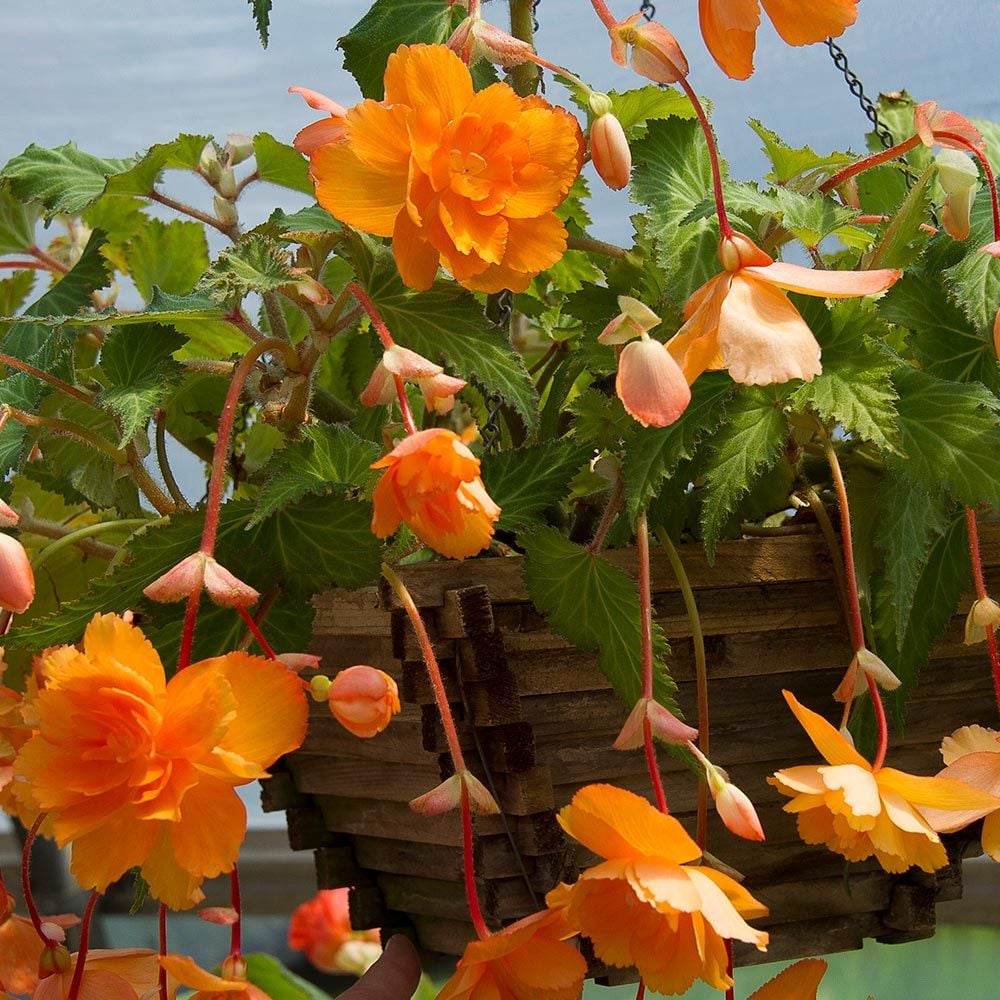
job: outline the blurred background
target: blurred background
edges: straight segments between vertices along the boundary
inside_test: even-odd
[[[213,134],[269,132],[285,143],[317,115],[286,89],[294,83],[322,91],[347,106],[357,100],[357,87],[342,66],[337,40],[369,7],[365,0],[273,0],[270,46],[262,50],[245,0],[74,0],[3,0],[0,16],[0,65],[4,66],[0,119],[0,164],[33,142],[49,148],[71,140],[98,156],[127,156],[183,132]],[[758,36],[755,76],[743,84],[726,79],[705,51],[698,28],[696,0],[659,0],[656,17],[674,32],[689,58],[694,89],[711,99],[721,147],[735,178],[758,179],[766,169],[758,138],[744,122],[755,116],[793,145],[862,150],[867,122],[823,45],[794,49],[781,43],[765,17]],[[996,86],[996,44],[1000,34],[1000,1],[991,0],[861,0],[858,23],[839,40],[870,95],[907,89],[917,100],[934,99],[971,117],[1000,119],[1000,90]],[[999,885],[989,864],[966,864],[966,901],[944,905],[939,915],[948,922],[931,941],[899,946],[870,945],[863,952],[833,957],[820,1000],[939,1000],[943,997],[983,1000],[997,996],[994,965],[1000,938],[996,902]],[[248,947],[282,952],[287,914],[313,891],[312,858],[287,852],[281,815],[266,817],[250,788],[251,831],[242,864],[248,913]],[[547,59],[565,65],[599,89],[628,89],[640,81],[609,61],[607,37],[586,0],[540,0],[538,48]],[[611,192],[595,183],[594,236],[622,243],[630,240],[632,207],[625,192]],[[211,966],[226,949],[227,932],[190,918],[178,919],[173,941]],[[309,200],[283,189],[253,184],[240,202],[243,221],[252,227],[278,205],[292,211]],[[103,930],[117,946],[156,945],[151,919],[106,917]],[[210,209],[209,189],[192,178],[169,193]],[[0,826],[0,866],[11,872],[19,848],[9,828]],[[776,970],[762,967],[739,974],[739,993],[742,997]],[[634,988],[588,988],[587,1000],[612,1000],[634,996]],[[506,5],[500,0],[487,0],[484,13],[502,24]],[[625,17],[639,5],[611,0],[615,14]],[[548,77],[548,97],[562,103],[566,93]],[[708,989],[689,994],[700,1000],[720,995]],[[191,466],[186,474],[198,482],[203,471]],[[222,887],[209,901],[224,900]]]

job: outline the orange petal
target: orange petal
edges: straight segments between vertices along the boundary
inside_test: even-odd
[[[685,868],[689,878],[696,887],[701,898],[701,904],[699,908],[705,919],[721,937],[738,940],[753,944],[761,951],[766,950],[768,942],[768,934],[750,927],[714,879],[706,875],[702,868]]]
[[[942,741],[941,753],[946,765],[950,765],[964,755],[978,752],[1000,754],[1000,732],[978,725],[970,725],[959,729]]]
[[[852,764],[871,772],[871,765],[844,738],[836,728],[819,715],[800,704],[790,691],[783,690],[783,696],[816,748],[830,765]]]
[[[856,297],[877,294],[890,288],[898,279],[902,272],[895,269],[881,269],[866,271],[847,271],[819,270],[778,261],[763,267],[751,266],[743,269],[743,273],[790,291],[830,298]]]
[[[223,992],[235,992],[245,990],[246,983],[225,979],[203,970],[189,957],[176,954],[167,954],[159,958],[160,965],[176,978],[183,985],[196,990]]]
[[[346,113],[346,109],[336,102],[319,92],[300,86],[289,86],[288,92],[297,94],[303,98],[309,107],[317,110],[326,112],[332,116],[343,117]]]
[[[456,119],[473,98],[474,90],[469,69],[455,53],[443,45],[401,45],[388,59],[384,78],[385,88],[385,104],[401,104],[413,108],[428,106],[438,109],[444,121]]]
[[[430,289],[436,277],[439,264],[439,252],[423,236],[422,231],[413,221],[407,211],[400,211],[396,217],[392,235],[393,239],[392,244],[393,255],[402,280],[409,287],[422,292]]]
[[[337,218],[361,230],[380,236],[389,236],[393,234],[396,218],[406,201],[407,175],[405,170],[391,174],[375,170],[362,161],[347,144],[328,144],[318,148],[311,161],[311,174],[316,187],[316,196],[319,203]]]
[[[159,655],[140,629],[126,622],[120,615],[94,615],[84,634],[83,644],[86,656],[94,661],[112,662],[117,667],[126,667],[141,677],[154,697],[160,696],[165,690],[165,674]]]
[[[810,44],[821,41],[828,37],[837,37],[857,20],[857,0],[760,0],[778,33],[786,43],[797,46]]]
[[[635,26],[635,37],[631,57],[631,66],[639,74],[659,84],[672,84],[687,76],[689,69],[687,60],[681,48],[672,34],[662,25],[654,20]]]
[[[972,752],[959,757],[938,774],[938,778],[954,779],[994,796],[1000,795],[1000,754],[993,752]],[[952,832],[962,828],[994,810],[982,808],[957,811],[946,811],[938,809],[926,808],[920,810],[933,828],[940,832]]]
[[[555,214],[550,213],[536,218],[510,220],[506,251],[502,263],[507,267],[533,275],[555,264],[565,252],[567,233],[562,223]]]
[[[877,816],[881,811],[881,801],[879,795],[879,787],[870,768],[847,764],[825,767],[820,766],[818,770],[826,787],[831,790],[838,790],[842,792],[845,804],[855,816]]]
[[[203,879],[181,868],[174,857],[170,825],[163,822],[160,826],[159,834],[155,847],[142,866],[142,876],[149,885],[151,894],[171,909],[184,910],[196,905],[205,898],[199,887]]]
[[[410,114],[407,108],[388,107],[372,100],[365,100],[348,110],[345,120],[348,146],[363,164],[384,177],[397,177],[401,174],[405,177],[408,171],[411,151],[408,125]]]
[[[753,993],[747,1000],[817,1000],[817,994],[820,983],[828,968],[828,963],[822,959],[810,958],[799,961],[788,967]]]
[[[769,911],[768,907],[758,900],[745,888],[728,875],[706,866],[699,866],[696,870],[706,878],[715,883],[733,905],[741,916],[747,919],[758,919],[768,916]]]
[[[752,75],[756,33],[760,22],[760,8],[758,0],[699,0],[699,14],[701,30],[706,44],[719,67],[731,78],[743,80]]]
[[[769,385],[797,379],[808,381],[821,372],[820,347],[811,331],[784,292],[748,276],[754,268],[747,268],[733,275],[729,291],[721,306],[718,331],[718,347],[733,380],[748,385]]]
[[[982,845],[985,852],[995,860],[1000,860],[1000,812],[989,815],[984,819],[982,835]]]
[[[154,848],[161,823],[154,821],[137,820],[134,808],[127,807],[105,819],[96,829],[73,840],[71,863],[71,871],[81,886],[102,891],[131,868],[142,865]]]
[[[538,107],[528,106],[521,114],[516,126],[518,135],[526,132],[531,162],[547,168],[556,179],[557,189],[562,196],[569,191],[579,172],[585,152],[585,141],[577,119],[566,110],[546,104]]]
[[[644,335],[641,339],[633,341],[624,347],[620,355],[616,384],[616,391],[627,412],[643,426],[665,427],[677,421],[692,399],[690,388],[680,367],[663,344]]]
[[[311,158],[321,146],[329,144],[342,142],[346,137],[346,133],[343,120],[330,117],[320,120],[306,126],[297,133],[293,140],[293,147],[304,155]]]
[[[950,811],[981,809],[985,812],[994,809],[1000,809],[1000,798],[968,785],[963,781],[950,778],[917,776],[890,768],[881,768],[876,775],[880,787],[892,789],[909,802],[921,806]]]

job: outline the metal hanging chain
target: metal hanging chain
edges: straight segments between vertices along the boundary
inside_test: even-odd
[[[485,403],[487,411],[487,419],[480,431],[480,435],[483,441],[486,453],[494,453],[499,445],[501,430],[499,423],[500,413],[506,399],[500,392],[492,392],[486,396]]]
[[[653,3],[648,0],[644,0],[640,5],[639,10],[643,15],[647,21],[652,21],[656,15],[656,9]]]
[[[533,0],[532,8],[533,26],[533,32],[537,33],[540,27],[537,12],[541,2],[541,0]]]
[[[866,94],[861,80],[849,65],[847,56],[843,49],[831,38],[826,38],[826,44],[834,64],[842,74],[852,95],[856,98],[861,108],[871,123],[876,134],[883,145],[887,149],[895,144],[895,140],[891,131],[881,119],[879,115],[877,106]]]

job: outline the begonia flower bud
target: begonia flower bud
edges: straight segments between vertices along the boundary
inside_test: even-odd
[[[335,718],[351,733],[360,738],[372,738],[386,728],[394,715],[401,709],[396,682],[385,672],[366,665],[355,665],[339,672],[333,679],[327,694],[330,709]]]
[[[953,240],[962,241],[969,237],[971,229],[971,210],[977,191],[979,180],[978,169],[970,156],[957,150],[945,148],[935,157],[938,179],[946,195],[942,212],[942,226]]]
[[[0,527],[13,527],[17,525],[20,519],[18,513],[0,498]]]
[[[0,608],[20,614],[26,611],[34,599],[35,585],[33,573],[29,559],[21,542],[12,536],[0,532]]]
[[[987,596],[973,602],[965,623],[965,634],[964,641],[966,645],[971,645],[986,641],[986,627],[1000,628],[1000,604]]]
[[[590,147],[592,161],[599,175],[606,185],[613,190],[622,190],[629,182],[632,164],[631,150],[622,125],[614,114],[608,113],[597,118],[591,127],[590,136]]]
[[[698,731],[684,723],[668,710],[653,699],[640,698],[635,705],[613,745],[615,749],[621,750],[638,748],[644,744],[644,722],[649,721],[653,738],[668,744],[683,746],[698,738]]]
[[[641,338],[626,345],[621,352],[616,382],[616,391],[627,412],[643,426],[665,427],[675,422],[684,412],[691,400],[691,390],[682,370],[664,344],[643,334]]]
[[[258,602],[260,593],[237,578],[211,556],[199,551],[187,557],[145,588],[143,592],[151,600],[167,603],[185,599],[205,588],[214,604],[227,607],[247,607]]]
[[[470,67],[484,60],[506,69],[521,65],[535,53],[532,45],[485,21],[480,16],[470,16],[461,22],[447,41],[447,47],[454,51]]]
[[[232,133],[227,136],[226,149],[228,153],[230,165],[238,165],[253,156],[255,151],[252,138],[244,134]]]

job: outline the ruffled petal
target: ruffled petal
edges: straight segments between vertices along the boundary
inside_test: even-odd
[[[857,20],[857,0],[761,0],[764,8],[778,33],[786,43],[796,46],[806,45],[821,41],[828,37],[838,37]]]
[[[316,189],[316,196],[319,203],[338,219],[366,232],[381,236],[392,236],[396,218],[404,206],[407,194],[407,171],[390,174],[372,168],[358,157],[351,146],[346,144],[327,144],[317,150],[311,159],[311,173]]]
[[[718,65],[730,78],[743,80],[752,75],[756,36],[760,21],[760,8],[758,0],[699,0],[700,27],[707,47]]]
[[[750,266],[742,269],[742,273],[789,291],[829,298],[847,298],[878,294],[890,288],[898,279],[902,272],[895,269],[879,269],[867,271],[850,271],[820,270],[784,262],[776,261],[766,266]]]

